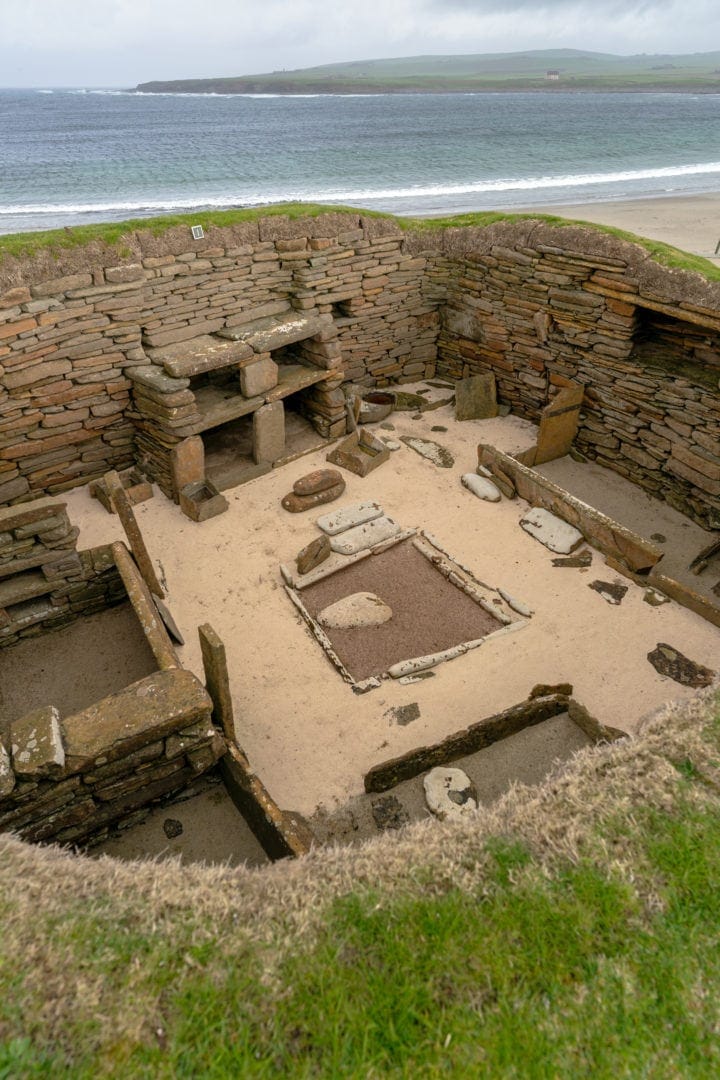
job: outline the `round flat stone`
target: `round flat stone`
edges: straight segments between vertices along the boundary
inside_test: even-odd
[[[298,495],[302,496],[311,495],[324,491],[335,486],[343,481],[343,477],[337,470],[331,469],[318,469],[301,477],[293,484],[293,492]]]
[[[476,789],[467,774],[460,769],[447,767],[436,767],[429,771],[423,779],[426,802],[432,813],[442,820],[447,818],[460,817],[476,810],[478,806]]]
[[[284,497],[281,504],[284,509],[292,513],[300,513],[318,506],[335,500],[345,491],[345,482],[341,479],[340,483],[313,494],[301,495],[291,492]]]
[[[351,629],[378,626],[384,624],[392,618],[392,609],[373,593],[359,592],[340,599],[322,610],[318,615],[318,621],[325,627],[329,629]]]

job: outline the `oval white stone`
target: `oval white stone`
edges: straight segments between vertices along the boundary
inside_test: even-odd
[[[350,629],[382,625],[392,617],[392,609],[373,593],[359,592],[340,599],[322,610],[317,617],[320,624],[329,629]]]
[[[493,502],[497,502],[501,500],[501,493],[494,483],[485,477],[472,473],[467,473],[462,475],[461,480],[462,484],[475,495],[482,500]]]

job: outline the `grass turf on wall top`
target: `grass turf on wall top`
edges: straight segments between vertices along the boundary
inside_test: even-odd
[[[127,257],[128,250],[124,242],[131,233],[145,231],[159,237],[171,228],[195,225],[226,227],[274,216],[285,216],[293,220],[330,213],[359,215],[365,218],[382,218],[393,221],[405,232],[470,227],[481,228],[500,222],[538,221],[554,227],[581,227],[607,234],[643,247],[654,261],[665,267],[699,273],[710,281],[720,281],[720,268],[708,260],[668,245],[614,227],[545,214],[487,211],[442,218],[405,218],[357,208],[306,203],[282,203],[260,208],[207,211],[88,225],[49,231],[9,234],[0,237],[0,265],[6,258],[25,259],[49,250],[50,254],[96,242],[118,248],[118,258]]]

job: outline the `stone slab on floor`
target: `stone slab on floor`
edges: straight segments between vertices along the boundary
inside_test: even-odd
[[[386,516],[382,516],[351,529],[331,539],[331,546],[334,551],[341,554],[352,555],[364,549],[373,547],[397,535],[402,531],[399,525]]]
[[[496,394],[496,379],[493,373],[472,376],[455,383],[455,418],[459,421],[474,419],[485,419],[497,416],[498,410]]]
[[[384,512],[382,508],[377,502],[369,501],[343,507],[332,513],[324,515],[317,519],[316,523],[323,532],[330,536],[334,536],[347,530],[364,524],[382,516]]]
[[[552,551],[561,555],[566,555],[573,551],[584,539],[583,535],[580,531],[550,512],[541,507],[534,507],[525,514],[520,522],[521,527],[530,535]]]

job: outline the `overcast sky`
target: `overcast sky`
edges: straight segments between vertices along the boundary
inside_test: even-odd
[[[339,0],[3,0],[0,22],[0,86],[131,86],[150,79],[238,75],[342,61],[435,53],[465,53],[567,47],[619,53],[692,52],[720,49],[720,3],[716,0],[355,0],[351,3]]]

